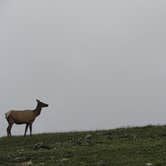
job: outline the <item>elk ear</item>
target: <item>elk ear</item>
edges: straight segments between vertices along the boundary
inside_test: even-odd
[[[41,102],[37,99],[36,100],[37,102]]]

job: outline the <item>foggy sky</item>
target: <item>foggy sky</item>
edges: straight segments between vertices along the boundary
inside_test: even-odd
[[[33,132],[49,132],[79,130],[85,130],[106,129],[125,126],[138,126],[150,124],[166,124],[166,87],[166,45],[166,2],[161,0],[119,0],[115,1],[99,0],[75,0],[65,1],[61,0],[57,1],[31,0],[26,1],[22,0],[0,0],[0,93],[0,135],[6,135],[6,131],[7,123],[4,117],[4,113],[11,109],[33,109],[36,105],[36,98],[49,104],[48,108],[44,109],[33,125]],[[12,132],[14,134],[22,134],[24,130],[24,125],[14,125]]]

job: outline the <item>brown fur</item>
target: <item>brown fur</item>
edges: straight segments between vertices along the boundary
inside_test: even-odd
[[[30,133],[31,136],[32,134],[32,125],[36,117],[40,115],[41,109],[44,107],[48,107],[48,104],[46,104],[38,100],[35,101],[37,101],[37,105],[35,109],[33,110],[22,110],[18,111],[16,110],[11,110],[6,113],[5,112],[5,116],[8,122],[7,133],[8,136],[11,136],[11,129],[14,123],[17,124],[26,124],[24,136],[26,136],[26,133],[29,125]]]

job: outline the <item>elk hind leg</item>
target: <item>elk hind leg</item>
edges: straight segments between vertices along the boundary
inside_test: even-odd
[[[7,136],[11,136],[11,130],[13,123],[9,123],[8,127],[7,128]]]

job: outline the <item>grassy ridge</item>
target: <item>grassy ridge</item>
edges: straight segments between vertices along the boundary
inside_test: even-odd
[[[23,165],[45,165],[49,166],[53,165],[58,166],[145,166],[149,164],[156,166],[166,166],[166,126],[146,126],[144,127],[123,128],[111,130],[97,131],[80,132],[58,133],[41,134],[25,137],[17,136],[9,138],[5,137],[0,138],[0,165],[6,166],[9,165]],[[40,147],[36,148],[37,144],[46,146],[47,148]]]

